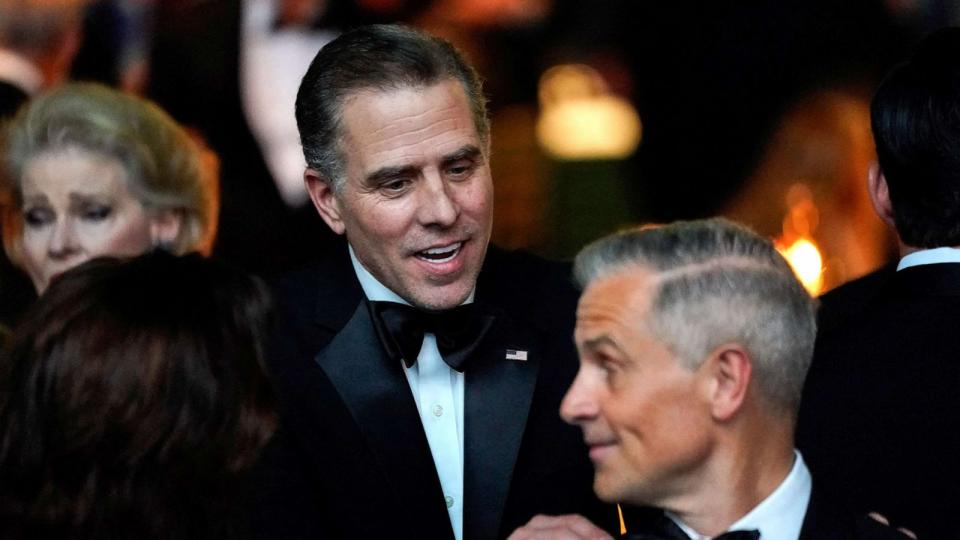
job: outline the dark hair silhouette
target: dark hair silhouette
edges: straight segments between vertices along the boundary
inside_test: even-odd
[[[267,289],[256,279],[196,255],[178,257],[159,251],[129,260],[95,259],[57,278],[16,331],[0,368],[0,535],[4,538],[233,538],[243,532],[240,515],[244,477],[276,427],[274,398],[261,361],[271,313]]]
[[[903,242],[911,246],[927,248],[960,245],[960,28],[946,28],[926,37],[910,61],[895,68],[879,86],[871,107],[871,120],[879,163],[887,182],[897,231]]]

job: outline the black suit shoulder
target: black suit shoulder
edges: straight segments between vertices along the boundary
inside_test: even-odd
[[[576,309],[579,293],[572,280],[572,268],[570,263],[545,259],[525,251],[507,251],[491,246],[483,269],[478,279],[477,298],[501,307],[514,318],[540,331],[571,343]]]
[[[829,334],[843,327],[843,325],[854,321],[877,300],[896,272],[896,264],[892,263],[884,266],[870,273],[835,288],[819,297],[818,324],[818,331],[820,335]]]
[[[943,538],[953,536],[952,509],[957,499],[955,486],[960,484],[960,439],[957,435],[960,424],[960,401],[956,381],[960,379],[960,363],[956,362],[960,344],[956,323],[960,318],[960,264],[948,263],[911,267],[877,279],[860,307],[853,304],[851,316],[818,335],[812,365],[805,385],[797,425],[797,443],[815,476],[821,479],[826,488],[860,512],[878,511],[896,523],[916,531],[921,538]]]
[[[814,486],[798,540],[905,540],[909,537],[889,525],[881,523],[862,512],[852,511],[847,504],[831,495],[823,489]]]

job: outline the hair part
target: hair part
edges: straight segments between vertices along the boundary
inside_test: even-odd
[[[878,160],[888,186],[897,231],[904,244],[924,248],[960,245],[960,28],[946,28],[928,36],[909,61],[894,68],[879,86],[871,106],[871,120]]]
[[[713,350],[726,343],[739,343],[750,354],[759,391],[776,410],[794,416],[798,408],[803,384],[812,356],[816,330],[815,303],[797,279],[791,268],[770,242],[747,228],[724,219],[677,222],[662,227],[627,230],[601,239],[584,248],[576,258],[574,268],[576,279],[582,287],[615,274],[641,268],[654,274],[654,289],[648,321],[651,331],[669,347],[689,369],[696,369]]]
[[[405,88],[430,86],[449,80],[456,80],[461,84],[469,102],[475,128],[482,143],[487,144],[489,137],[489,125],[485,99],[480,78],[453,45],[444,40],[401,25],[370,25],[348,31],[322,48],[312,62],[299,87],[295,112],[305,159],[308,167],[318,172],[332,187],[335,192],[340,192],[345,182],[345,158],[341,144],[343,137],[342,113],[345,101],[352,95],[362,90],[383,92]]]

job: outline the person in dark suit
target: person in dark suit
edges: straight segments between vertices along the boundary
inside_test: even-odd
[[[623,510],[629,539],[729,539],[798,540],[907,538],[901,533],[866,516],[853,517],[834,504],[807,469],[802,455],[794,449],[794,420],[815,337],[815,303],[769,240],[725,219],[673,223],[659,228],[630,230],[603,238],[584,249],[575,260],[575,276],[584,289],[577,310],[575,339],[580,355],[580,369],[561,405],[562,418],[581,427],[595,469],[594,488],[600,499],[634,505]],[[539,516],[511,536],[511,540],[550,538],[611,538],[580,516]]]
[[[601,504],[592,493],[590,465],[577,430],[563,423],[557,412],[562,394],[576,372],[576,358],[570,342],[576,296],[566,266],[489,247],[493,188],[489,168],[489,128],[481,86],[475,72],[449,43],[401,26],[365,26],[344,34],[319,51],[301,84],[295,109],[307,164],[305,181],[313,203],[330,229],[347,238],[315,266],[281,281],[276,292],[284,316],[272,367],[283,407],[280,434],[264,460],[255,513],[255,533],[264,538],[397,538],[479,540],[502,538],[538,513],[584,512],[612,530],[617,525],[614,507]]]
[[[879,163],[870,171],[868,188],[878,215],[898,233],[901,259],[898,264],[838,288],[823,297],[820,317],[825,323],[817,342],[812,368],[803,397],[798,426],[798,444],[827,487],[859,508],[877,509],[895,521],[914,529],[922,539],[956,537],[952,514],[960,499],[956,487],[960,482],[960,399],[958,395],[960,335],[955,329],[960,318],[960,184],[960,59],[960,28],[948,28],[926,37],[910,60],[894,69],[878,87],[870,113]]]

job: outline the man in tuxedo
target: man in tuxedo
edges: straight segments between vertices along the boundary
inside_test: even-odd
[[[316,266],[280,282],[276,290],[283,319],[272,368],[283,405],[280,434],[266,454],[257,499],[254,529],[263,538],[361,538],[500,539],[538,513],[584,512],[613,529],[616,512],[596,499],[590,487],[591,469],[579,434],[556,414],[564,391],[576,372],[576,356],[570,341],[576,297],[567,266],[489,247],[493,189],[489,168],[489,129],[481,86],[476,73],[448,42],[399,26],[368,26],[343,34],[318,52],[301,84],[295,109],[306,161],[305,182],[313,203],[327,226],[347,239]]]
[[[879,86],[871,106],[872,126],[879,164],[871,168],[867,186],[878,215],[898,233],[900,263],[833,290],[822,298],[821,327],[798,421],[798,444],[824,484],[859,508],[878,509],[896,522],[914,529],[922,539],[956,537],[953,513],[960,500],[960,397],[958,393],[960,336],[960,196],[960,28],[948,28],[927,36],[909,61],[895,68]]]
[[[815,337],[815,304],[771,242],[732,222],[717,219],[675,223],[661,228],[632,230],[606,237],[585,248],[576,258],[575,273],[584,290],[577,311],[575,339],[580,355],[580,369],[560,408],[564,419],[581,427],[595,469],[594,488],[601,499],[636,505],[625,513],[629,538],[806,540],[907,537],[866,516],[856,519],[844,514],[817,485],[793,443],[794,420]],[[578,516],[539,517],[512,535],[512,540],[545,538],[610,538]]]

